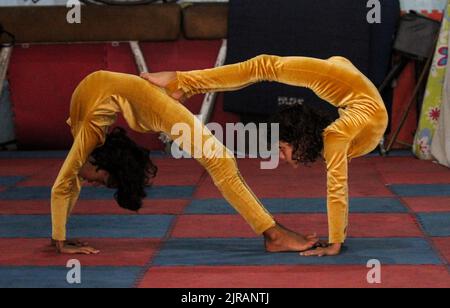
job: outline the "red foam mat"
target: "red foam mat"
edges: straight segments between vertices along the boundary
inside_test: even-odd
[[[254,174],[252,175],[247,172],[243,172],[243,177],[255,194],[260,198],[288,198],[311,197],[321,197],[326,196],[326,181],[321,177],[303,178],[292,176],[288,178],[282,175],[278,175],[276,170],[271,170],[273,175],[264,175]],[[216,187],[210,177],[205,177],[199,185],[196,192],[195,197],[199,199],[218,198],[222,197],[221,193]]]
[[[18,48],[14,50],[9,71],[11,94],[15,116],[16,136],[22,148],[53,149],[69,148],[71,141],[70,131],[65,121],[69,115],[70,97],[77,84],[87,75],[91,72],[105,68],[103,55],[105,51],[105,44],[91,44],[77,45],[39,45],[26,48]]]
[[[445,237],[441,238],[434,238],[433,241],[443,256],[446,258],[447,262],[450,262],[450,237]]]
[[[450,276],[444,266],[392,266],[382,266],[381,284],[369,284],[366,279],[369,269],[364,266],[246,266],[239,267],[235,266],[211,267],[204,266],[194,267],[154,267],[149,270],[139,286],[147,288],[222,288],[232,286],[236,288],[329,288],[358,287],[362,288],[379,287],[388,288],[392,287],[413,288],[450,288]]]
[[[54,183],[63,164],[63,159],[57,161],[52,165],[50,165],[44,169],[41,169],[40,172],[31,175],[24,180],[18,183],[17,186],[26,187],[31,187],[35,186],[42,187],[52,187]]]
[[[61,160],[51,159],[0,159],[0,176],[25,176],[38,175],[42,172],[49,170],[54,170],[55,166],[59,167],[58,164],[62,164]]]
[[[175,215],[182,214],[189,201],[190,200],[169,200],[144,200],[142,209],[139,212],[139,214],[146,215],[159,215],[157,214],[165,215]],[[81,200],[77,206],[74,211],[74,214],[106,214],[125,215],[129,215],[133,212],[126,210],[119,207],[114,200],[106,201],[93,201]]]
[[[374,157],[369,158],[364,158],[367,162],[371,162],[375,166],[377,170],[383,174],[394,173],[408,172],[425,173],[439,173],[447,171],[448,173],[448,168],[438,164],[428,161],[421,160],[411,157]]]
[[[153,159],[154,163],[158,166],[158,174],[154,181],[154,185],[160,186],[171,185],[180,185],[187,186],[196,185],[199,181],[201,177],[205,172],[204,168],[196,161],[193,159],[177,159],[165,158],[163,159]]]
[[[83,266],[143,266],[149,262],[159,248],[160,244],[159,240],[149,239],[144,240],[134,239],[85,239],[93,247],[100,250],[100,254],[94,256],[78,255],[76,257]],[[50,239],[0,239],[0,249],[2,252],[0,255],[0,266],[65,266],[68,260],[73,259],[74,256],[57,254],[54,248],[50,246]]]
[[[18,48],[14,50],[9,71],[9,78],[11,86],[11,94],[14,107],[17,138],[22,149],[68,149],[72,142],[70,131],[65,122],[69,115],[69,106],[72,93],[80,81],[90,73],[101,69],[133,74],[137,73],[136,66],[128,43],[122,43],[115,47],[110,44],[34,45],[27,48]],[[143,52],[151,71],[172,70],[187,70],[207,68],[212,67],[216,60],[221,41],[191,41],[182,40],[175,42],[159,42],[142,43]],[[162,146],[156,134],[139,134],[132,132],[130,134],[136,141],[153,149],[161,150]],[[186,102],[186,106],[196,114],[200,109],[203,96],[198,96]],[[231,115],[223,113],[222,109],[216,107],[215,112],[220,114],[219,119],[224,122],[235,117]],[[120,117],[118,124],[126,127],[126,123]]]
[[[50,214],[50,200],[28,200],[26,201],[0,201],[0,215],[19,215]],[[74,209],[73,214],[92,215],[99,214],[108,215],[130,215],[131,212],[119,207],[114,200],[79,200]],[[182,213],[190,200],[145,200],[143,203],[143,207],[139,213],[144,215],[157,214],[177,215]]]
[[[319,197],[326,197],[326,168],[322,162],[318,162],[309,167],[302,166],[296,170],[282,163],[277,169],[271,170],[261,170],[259,165],[260,161],[256,160],[238,160],[238,166],[245,180],[258,197],[263,198],[296,198]],[[349,189],[351,197],[387,197],[393,195],[383,182],[382,178],[376,170],[369,168],[364,164],[355,164],[352,162],[350,166],[349,179]],[[195,196],[200,199],[215,198],[222,196],[209,177],[205,177],[199,186]]]
[[[49,200],[34,200],[24,201],[0,200],[0,215],[22,215],[45,214],[50,214],[50,204]]]
[[[407,204],[414,212],[450,212],[450,197],[407,197],[402,198],[403,202]]]
[[[427,173],[421,172],[410,172],[409,169],[402,172],[391,172],[387,173],[387,172],[383,174],[383,178],[386,184],[446,184],[450,183],[450,174],[449,170],[447,170],[440,172]]]
[[[239,215],[185,215],[178,218],[172,234],[173,237],[186,238],[219,238],[240,237],[244,238],[257,236]],[[348,237],[423,237],[423,235],[415,222],[409,214],[350,214],[349,232]],[[328,229],[327,216],[324,214],[282,214],[280,215],[275,215],[276,220],[285,226],[293,230],[303,234],[309,234],[316,233],[322,237],[328,237]]]
[[[184,186],[195,185],[205,171],[194,159],[173,159],[166,157],[168,158],[156,158],[152,160],[158,167],[158,174],[153,183],[154,185],[161,186],[171,185],[178,186]],[[16,185],[18,186],[29,187],[36,186],[47,187],[52,187],[63,163],[63,159],[60,160],[56,160],[44,167],[41,166],[36,169],[36,162],[34,162],[35,170],[32,172],[32,165],[27,175],[30,176]],[[13,170],[11,167],[11,173]],[[41,172],[36,172],[37,170]]]
[[[239,168],[244,175],[260,174],[261,175],[269,176],[273,175],[273,171],[277,171],[277,175],[290,176],[297,175],[297,176],[306,174],[317,177],[320,176],[324,177],[326,174],[324,169],[325,165],[321,162],[317,162],[307,166],[300,166],[296,169],[292,168],[289,164],[281,160],[278,165],[275,169],[261,169],[261,160],[257,159],[239,159],[238,164]]]

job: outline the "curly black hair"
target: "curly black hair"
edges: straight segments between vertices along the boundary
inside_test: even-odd
[[[325,128],[331,124],[333,120],[331,116],[323,112],[315,110],[304,104],[294,104],[290,105],[281,105],[276,113],[272,118],[271,122],[279,124],[279,140],[285,142],[293,146],[293,159],[305,165],[315,162],[320,156],[324,146],[322,134]]]
[[[137,212],[142,206],[142,200],[146,197],[146,193],[145,189],[150,179],[155,177],[158,170],[149,157],[150,151],[138,145],[128,137],[126,131],[120,127],[115,127],[107,136],[104,144],[93,151],[91,155],[93,159],[92,163],[98,170],[102,169],[109,173],[109,177],[107,187],[112,188],[118,188],[114,196],[120,207]]]

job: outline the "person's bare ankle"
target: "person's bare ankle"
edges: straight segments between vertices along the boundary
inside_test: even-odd
[[[264,236],[267,240],[274,241],[278,238],[280,237],[280,227],[278,224],[273,227],[267,230],[263,233]]]
[[[176,77],[176,72],[172,72],[168,71],[167,72],[163,72],[151,73],[144,74],[144,78],[151,82],[152,83],[160,87],[164,88],[169,85],[171,81],[173,81]]]
[[[173,99],[177,100],[182,102],[186,100],[186,98],[185,94],[182,90],[178,90],[174,92],[171,95]]]

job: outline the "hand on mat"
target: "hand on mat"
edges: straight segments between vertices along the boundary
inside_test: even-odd
[[[176,72],[159,72],[157,73],[141,73],[140,77],[159,87],[165,88],[177,77]],[[185,93],[180,90],[178,90],[171,94],[172,98],[181,102],[184,102],[186,99]]]
[[[321,257],[326,256],[334,256],[339,255],[342,245],[343,244],[331,244],[327,246],[329,247],[320,247],[300,253],[301,256],[317,256]]]
[[[69,246],[65,246],[58,251],[62,254],[84,254],[88,255],[93,254],[97,254],[101,251],[99,251],[91,247],[83,247]]]

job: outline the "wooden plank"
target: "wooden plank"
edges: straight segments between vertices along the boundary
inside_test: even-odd
[[[200,113],[198,116],[201,121],[205,124],[207,124],[210,120],[215,104],[217,95],[217,93],[207,93],[203,101]],[[215,65],[215,67],[219,67],[224,65],[226,59],[227,51],[227,41],[225,38],[222,43],[222,45],[219,51],[217,59]]]
[[[3,47],[0,52],[0,96],[1,98],[2,94],[4,83],[9,65],[13,47]]]
[[[131,41],[130,43],[130,47],[134,56],[135,61],[138,71],[139,74],[149,72],[148,67],[147,65],[141,49],[139,45],[139,42],[135,41]]]

